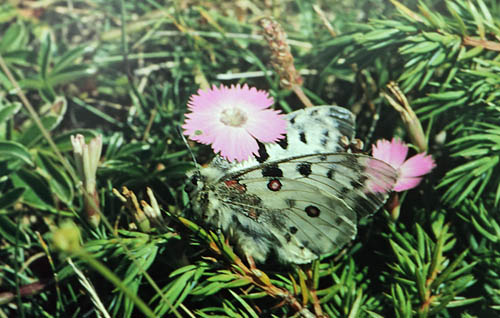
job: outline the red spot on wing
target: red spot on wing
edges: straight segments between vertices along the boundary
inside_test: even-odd
[[[251,208],[248,210],[247,211],[247,216],[256,221],[257,221],[259,216],[256,211],[255,209]]]
[[[227,180],[223,182],[225,183],[227,187],[235,190],[241,193],[245,193],[246,191],[246,186],[242,184],[239,183],[239,180]]]
[[[267,185],[268,189],[275,192],[281,190],[282,186],[281,181],[278,179],[272,179],[270,180],[269,180]]]

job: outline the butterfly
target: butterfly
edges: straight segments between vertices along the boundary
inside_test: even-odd
[[[274,144],[260,144],[258,156],[242,162],[229,162],[217,155],[208,166],[188,172],[185,188],[190,200],[194,217],[210,228],[222,232],[229,237],[240,252],[263,264],[272,255],[282,263],[304,264],[330,253],[356,237],[358,220],[377,211],[385,202],[396,181],[396,171],[390,165],[366,155],[347,152],[344,140],[353,140],[355,131],[355,117],[349,110],[336,106],[316,106],[295,111],[285,116],[288,122],[286,137]]]

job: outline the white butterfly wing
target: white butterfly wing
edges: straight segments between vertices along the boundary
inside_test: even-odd
[[[222,199],[234,211],[240,211],[241,215],[237,216],[240,231],[245,232],[249,222],[262,224],[263,228],[275,235],[273,248],[282,260],[287,262],[304,263],[344,245],[355,237],[358,217],[375,212],[385,201],[395,182],[396,174],[394,169],[381,161],[364,155],[343,153],[304,156],[270,164],[258,169],[251,169],[228,177],[232,181],[245,188],[245,192],[260,199],[238,202],[230,199],[226,200]],[[250,238],[252,233],[248,231]]]

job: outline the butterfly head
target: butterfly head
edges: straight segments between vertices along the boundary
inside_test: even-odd
[[[204,188],[206,178],[202,175],[200,170],[199,169],[195,169],[189,172],[188,172],[186,176],[187,178],[185,183],[184,190],[189,196],[191,198]]]
[[[201,192],[209,190],[210,185],[214,185],[225,173],[219,169],[211,167],[198,167],[186,173],[186,180],[184,189],[191,199],[192,198]]]
[[[190,200],[191,210],[194,214],[193,217],[207,217],[206,214],[208,207],[211,203],[210,198],[209,200],[210,193],[214,191],[214,187],[221,174],[220,170],[209,167],[199,167],[190,171],[186,175],[186,180],[184,190],[187,194]]]

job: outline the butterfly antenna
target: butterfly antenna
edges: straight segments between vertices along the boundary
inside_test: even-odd
[[[182,132],[180,127],[178,125],[177,128],[178,132],[187,148],[187,149],[191,156],[193,161],[194,162],[196,167],[198,168],[199,165],[198,164],[194,154],[187,140]]]

